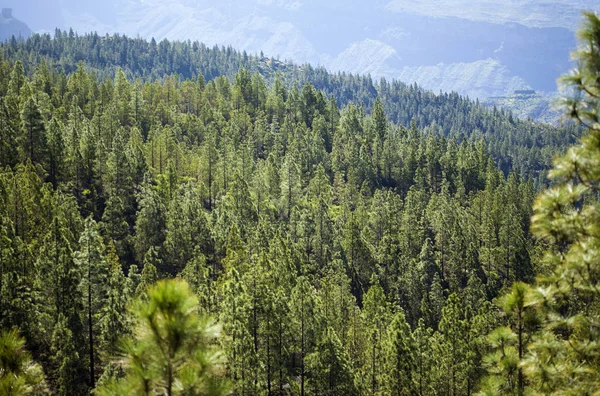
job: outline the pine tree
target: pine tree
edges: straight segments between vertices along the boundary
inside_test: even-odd
[[[526,358],[528,344],[534,334],[539,321],[536,312],[527,307],[527,296],[530,292],[529,286],[518,281],[512,285],[511,292],[499,298],[499,305],[507,316],[508,326],[499,327],[489,334],[487,338],[493,352],[485,358],[490,376],[485,379],[482,394],[512,394],[522,395],[526,393],[527,385],[525,376],[521,364]]]
[[[394,317],[389,327],[384,351],[385,357],[384,375],[385,379],[383,382],[384,394],[395,395],[413,395],[416,389],[414,377],[415,367],[415,341],[403,313],[399,312]]]
[[[12,131],[12,133],[18,133],[21,129],[21,119],[20,114],[21,108],[20,97],[21,89],[27,81],[22,63],[20,60],[15,62],[11,72],[4,103],[6,107],[8,126]]]
[[[56,189],[59,181],[62,181],[65,159],[65,152],[63,132],[64,127],[54,118],[49,123],[46,135],[48,149],[49,171],[49,179],[52,183],[54,188]]]
[[[168,261],[168,271],[173,274],[181,272],[193,257],[196,250],[207,256],[213,255],[214,246],[201,198],[196,187],[192,184],[187,184],[182,186],[175,196],[171,201],[166,221],[166,232],[165,243]]]
[[[447,392],[452,395],[463,394],[467,394],[468,377],[467,379],[468,363],[468,354],[472,345],[468,344],[469,319],[466,315],[458,295],[454,293],[449,296],[446,305],[442,311],[442,320],[440,321],[439,330],[443,337],[442,349],[443,357],[443,369],[446,370],[445,375],[448,388]]]
[[[532,305],[543,313],[542,331],[528,346],[529,356],[524,363],[524,370],[533,388],[545,393],[564,393],[593,394],[600,388],[598,340],[600,336],[600,328],[598,324],[598,303],[600,295],[596,286],[600,278],[598,268],[600,245],[598,230],[600,219],[594,197],[598,191],[599,175],[600,124],[598,120],[600,85],[597,77],[600,70],[600,18],[592,13],[586,13],[584,27],[579,33],[581,45],[574,55],[579,65],[573,74],[564,78],[563,82],[581,95],[566,101],[571,116],[587,127],[587,132],[576,145],[570,148],[564,156],[556,160],[550,177],[556,180],[556,185],[542,193],[535,202],[531,229],[536,236],[548,242],[550,246],[543,260],[552,271],[547,277],[539,278],[532,292],[527,296],[526,305]]]
[[[227,358],[227,363],[229,375],[235,388],[241,393],[250,392],[254,385],[254,378],[250,377],[248,373],[252,368],[247,365],[252,357],[254,348],[249,323],[251,315],[251,305],[249,295],[238,271],[235,266],[229,263],[224,277],[220,286],[220,297],[221,301],[220,312],[220,320],[225,324],[223,349]],[[228,251],[228,256],[232,255]]]
[[[334,235],[333,225],[329,211],[331,199],[331,186],[323,168],[320,164],[316,169],[315,176],[310,180],[307,192],[307,198],[310,202],[311,215],[314,226],[314,258],[319,268],[323,268],[330,261],[331,255],[331,246],[333,243]]]
[[[54,326],[48,330],[51,336],[50,348],[53,356],[51,360],[53,374],[56,379],[56,387],[58,395],[84,395],[88,390],[86,384],[82,379],[86,377],[87,364],[83,357],[86,356],[86,344],[84,333],[84,319],[85,321],[83,298],[81,283],[83,269],[79,260],[71,255],[67,244],[66,231],[60,225],[59,219],[55,219],[49,239],[53,242],[52,251],[55,260],[48,264],[57,266],[45,276],[55,275],[54,291],[57,315],[54,319]],[[47,267],[42,267],[41,270],[48,271]],[[44,262],[41,255],[40,263]]]
[[[292,346],[297,357],[295,360],[295,373],[299,376],[300,388],[298,391],[301,396],[305,395],[307,391],[307,373],[306,359],[309,354],[313,352],[319,337],[321,323],[316,298],[316,292],[306,277],[299,277],[296,285],[292,291],[290,299],[290,312],[293,322],[293,336],[296,344]]]
[[[25,340],[19,336],[17,330],[3,330],[0,334],[0,393],[7,396],[30,395],[43,395],[47,393],[47,390],[44,373],[40,365],[34,362],[29,353],[25,348]]]
[[[89,381],[91,388],[94,388],[97,374],[96,370],[99,359],[97,352],[97,338],[100,332],[99,327],[101,314],[106,305],[107,284],[109,271],[109,266],[106,261],[103,241],[99,233],[97,224],[92,218],[88,218],[85,225],[85,229],[80,238],[79,242],[80,248],[74,255],[78,265],[81,269],[82,278],[80,283],[81,293],[84,297],[85,321],[87,333],[87,337],[89,360]]]
[[[78,346],[83,342],[82,335],[73,332],[70,328],[74,328],[72,321],[77,321],[72,312],[68,312],[70,319],[62,313],[60,313],[55,324],[51,342],[53,355],[53,363],[56,368],[55,373],[56,378],[57,394],[62,396],[77,395],[84,395],[88,393],[88,390],[81,378],[86,376],[86,368],[80,356]],[[80,325],[75,331],[82,332],[83,328]]]
[[[373,116],[373,120],[375,124],[376,135],[381,142],[387,137],[388,128],[387,121],[381,100],[377,98],[374,103],[372,112]]]
[[[298,164],[298,159],[290,149],[286,154],[284,161],[282,165],[279,178],[281,181],[281,203],[280,205],[282,217],[290,219],[292,209],[299,199],[301,187],[301,178],[300,180],[301,173]]]
[[[36,291],[36,320],[43,329],[52,328],[59,314],[73,308],[66,303],[71,296],[66,295],[75,292],[69,287],[72,286],[69,271],[76,271],[77,268],[73,261],[73,253],[70,242],[73,238],[68,229],[62,224],[57,216],[53,221],[45,237],[36,262],[36,277],[34,283],[34,287]],[[77,273],[77,278],[81,274]]]
[[[134,240],[136,255],[138,263],[142,263],[146,254],[151,247],[161,249],[165,239],[166,217],[166,208],[161,198],[151,185],[145,183],[138,198],[140,208],[137,216],[137,220],[135,226],[135,238]]]
[[[368,346],[369,350],[365,351],[367,356],[362,376],[369,379],[370,384],[369,388],[372,395],[378,393],[384,382],[383,378],[385,369],[383,361],[384,357],[383,345],[386,337],[386,331],[389,325],[390,318],[392,317],[390,308],[383,290],[374,276],[371,281],[372,285],[365,295],[363,302],[363,308],[362,312],[367,330]]]
[[[106,240],[108,240],[115,245],[115,248],[119,257],[124,258],[131,254],[131,238],[129,234],[130,228],[125,216],[126,212],[125,204],[122,198],[116,195],[110,197],[106,202],[106,206],[102,218],[101,227],[102,233]]]
[[[148,290],[148,301],[140,301],[133,310],[135,318],[134,337],[127,340],[124,347],[125,357],[123,362],[126,375],[123,379],[109,381],[95,392],[100,395],[139,394],[153,394],[158,393],[170,396],[175,395],[200,394],[221,395],[227,394],[227,384],[223,377],[222,359],[219,351],[214,345],[214,340],[219,336],[219,328],[210,318],[197,315],[197,302],[186,282],[175,280],[163,280]]]
[[[349,361],[349,357],[340,340],[333,329],[330,326],[326,331],[322,339],[318,343],[316,352],[307,356],[306,361],[307,369],[311,374],[311,379],[307,386],[314,390],[315,394],[328,395],[356,395],[357,391],[354,386],[352,369]]]
[[[425,395],[434,394],[431,379],[431,372],[434,371],[435,363],[435,357],[432,350],[431,345],[432,329],[425,326],[425,322],[421,319],[413,332],[413,337],[415,341],[414,360],[415,364],[414,369],[414,375],[415,393],[419,395]]]
[[[132,97],[131,86],[126,77],[122,69],[118,68],[115,78],[115,96],[114,98],[117,104],[118,113],[117,114],[118,119],[122,126],[129,126],[132,122],[134,113],[132,107]]]
[[[129,332],[129,322],[127,312],[128,294],[126,291],[126,279],[112,243],[107,244],[107,251],[106,258],[109,271],[107,282],[106,300],[101,313],[99,326],[100,330],[99,339],[100,350],[99,352],[101,361],[107,370],[107,366],[111,365],[110,360],[118,353],[118,343],[121,338]]]
[[[21,137],[21,154],[23,158],[28,158],[34,163],[39,163],[44,164],[46,159],[47,144],[46,139],[45,124],[36,102],[35,103],[34,98],[29,98],[25,104],[21,113],[21,117],[23,128],[23,134]]]
[[[144,260],[144,264],[143,269],[141,273],[140,280],[135,290],[135,296],[145,298],[148,288],[154,284],[159,278],[159,277],[156,265],[157,261],[157,256],[156,249],[152,247],[148,251]]]
[[[15,127],[15,123],[11,118],[10,111],[6,102],[7,98],[5,97],[0,102],[0,163],[3,166],[14,166],[18,159],[18,154],[17,150],[18,146],[17,141],[18,131]]]

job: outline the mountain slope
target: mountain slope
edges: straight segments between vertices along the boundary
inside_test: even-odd
[[[506,114],[487,110],[455,94],[438,95],[398,82],[373,84],[370,77],[328,74],[323,68],[285,64],[269,58],[249,56],[231,49],[208,48],[197,42],[172,42],[56,32],[55,37],[34,35],[29,41],[0,45],[0,251],[0,329],[16,328],[33,351],[48,376],[49,392],[71,395],[163,393],[173,385],[173,393],[224,395],[230,391],[197,374],[228,376],[232,394],[301,394],[306,382],[306,394],[356,395],[416,393],[419,376],[430,385],[426,396],[448,387],[450,370],[457,373],[451,394],[468,394],[483,374],[473,357],[486,355],[485,331],[463,329],[486,329],[501,319],[488,302],[511,282],[536,276],[538,241],[528,236],[534,188],[528,179],[497,169],[518,169],[528,177],[545,168],[539,151],[553,149],[552,135],[561,136],[565,131],[517,121]],[[131,328],[128,306],[135,306],[156,332],[147,337]],[[147,287],[159,279],[174,277],[190,285],[159,295]],[[225,334],[217,343],[197,333],[200,322]],[[206,368],[211,357],[227,359],[226,368]],[[123,356],[121,336],[142,335],[125,347],[131,354]],[[223,354],[195,350],[209,344],[223,348]],[[189,312],[209,314],[219,320],[190,318]],[[390,119],[409,126],[391,124],[376,97],[384,103]],[[417,365],[411,356],[426,356],[427,362]],[[462,355],[474,362],[464,366]],[[454,354],[460,336],[460,355]],[[413,328],[419,343],[411,341]]]
[[[502,2],[495,0],[439,0],[417,1],[391,0],[386,7],[389,11],[401,13],[405,12],[432,17],[456,17],[470,20],[490,22],[499,24],[508,23],[517,23],[531,27],[561,27],[574,31],[581,21],[581,10],[598,8],[598,3],[587,0],[550,0],[546,1],[530,0],[510,1]]]
[[[10,39],[14,36],[16,38],[26,38],[30,37],[31,33],[31,29],[23,22],[13,17],[12,13],[12,9],[5,8],[1,10],[0,19],[0,41],[5,41]]]
[[[568,58],[570,49],[575,46],[573,30],[578,26],[580,9],[598,9],[597,2],[590,0],[571,2],[560,0],[514,2],[458,0],[438,0],[407,2],[368,1],[362,0],[350,3],[338,0],[319,1],[307,0],[208,1],[170,0],[107,0],[100,6],[72,0],[50,0],[44,5],[50,13],[60,11],[60,18],[56,18],[56,26],[76,29],[79,33],[94,30],[101,34],[117,32],[134,37],[138,35],[146,39],[199,40],[209,45],[228,45],[252,53],[264,52],[269,56],[326,66],[329,70],[359,73],[367,71],[375,77],[398,78],[403,75],[410,79],[406,83],[419,82],[429,89],[438,90],[439,84],[430,82],[425,74],[441,63],[447,66],[440,71],[450,87],[456,87],[459,93],[480,98],[502,94],[494,86],[498,80],[508,87],[515,77],[523,79],[528,88],[549,92],[556,90],[555,79],[570,68]],[[489,87],[483,73],[472,73],[477,90],[460,83],[464,76],[457,72],[466,63],[472,69],[478,67],[476,63],[490,59],[499,62],[498,73]],[[33,0],[24,0],[17,4],[35,20],[37,16]],[[43,28],[49,31],[46,21]],[[396,53],[389,57],[392,48]],[[497,10],[493,14],[485,10]]]
[[[497,60],[488,59],[469,63],[440,64],[433,66],[415,66],[402,68],[397,75],[400,81],[416,81],[419,85],[445,92],[462,92],[473,98],[485,98],[493,96],[501,96],[511,94],[516,90],[529,88],[528,84],[521,78],[516,76],[511,76],[509,70]]]
[[[409,85],[396,81],[382,80],[375,84],[369,76],[328,73],[323,67],[314,68],[309,65],[298,66],[292,63],[285,63],[269,58],[242,54],[230,48],[208,48],[200,43],[159,42],[115,36],[101,38],[97,35],[77,36],[61,33],[53,40],[49,35],[35,36],[26,42],[18,44],[16,49],[6,45],[0,47],[6,59],[14,61],[21,58],[30,74],[36,65],[30,63],[30,59],[46,60],[53,67],[59,69],[81,59],[94,71],[100,80],[114,76],[118,67],[125,69],[130,76],[142,78],[147,81],[161,79],[167,74],[177,73],[182,78],[196,77],[200,72],[208,81],[223,75],[233,79],[241,66],[252,72],[259,72],[269,82],[273,82],[276,74],[280,74],[288,86],[298,84],[300,89],[306,82],[336,99],[338,104],[343,106],[351,102],[357,103],[369,110],[378,97],[383,103],[390,120],[397,124],[409,127],[412,123],[421,128],[429,128],[430,133],[459,138],[485,138],[490,151],[501,168],[506,172],[516,168],[525,176],[538,178],[539,172],[551,165],[552,156],[578,135],[576,127],[556,128],[515,119],[506,112],[488,110],[485,106],[456,94],[436,94],[413,85]],[[73,73],[75,69],[67,68],[64,72]]]

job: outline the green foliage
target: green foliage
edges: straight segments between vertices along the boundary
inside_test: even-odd
[[[563,82],[574,91],[575,97],[565,100],[571,116],[588,128],[578,144],[570,148],[565,155],[556,159],[550,176],[556,183],[540,195],[535,202],[532,223],[532,232],[547,244],[543,262],[546,269],[531,287],[518,283],[513,286],[512,291],[499,301],[506,314],[509,327],[500,327],[489,335],[495,353],[488,359],[492,361],[491,375],[483,391],[511,394],[522,394],[528,391],[547,394],[596,394],[599,388],[598,317],[598,279],[599,225],[597,187],[600,180],[598,169],[600,158],[600,123],[598,117],[600,88],[597,77],[600,70],[600,19],[594,13],[586,13],[584,26],[580,33],[581,45],[573,55],[579,66],[573,73],[563,78]]]
[[[579,144],[569,149],[565,156],[557,160],[550,176],[560,181],[557,185],[543,193],[535,203],[532,227],[536,235],[552,244],[553,248],[547,251],[544,259],[553,270],[546,278],[541,278],[529,298],[529,304],[538,308],[544,315],[543,329],[529,347],[531,356],[524,362],[525,370],[537,388],[550,392],[564,392],[568,389],[575,389],[582,393],[590,393],[599,388],[598,375],[598,332],[596,324],[598,319],[598,292],[596,286],[599,278],[597,253],[600,241],[597,237],[598,207],[595,198],[596,185],[600,180],[598,168],[600,141],[600,124],[597,114],[600,103],[597,96],[600,91],[596,77],[600,69],[600,20],[596,15],[588,13],[586,23],[580,34],[583,48],[574,54],[579,63],[579,68],[574,75],[566,77],[565,81],[582,94],[581,98],[571,103],[571,114],[583,123],[588,123],[588,131]]]
[[[491,392],[519,389],[520,364],[515,366],[513,356],[534,357],[523,345],[536,337],[535,326],[529,327],[528,312],[544,312],[527,297],[495,311],[490,302],[515,282],[531,280],[563,259],[577,233],[594,232],[596,137],[591,133],[558,176],[571,180],[575,170],[584,178],[572,191],[559,190],[558,217],[547,205],[538,205],[533,229],[540,238],[531,238],[529,220],[536,186],[542,188],[549,158],[579,133],[576,127],[556,128],[517,121],[500,110],[488,110],[455,94],[435,95],[413,86],[314,69],[198,44],[73,34],[57,31],[55,37],[36,35],[28,41],[0,45],[0,94],[0,327],[17,326],[48,375],[51,392],[65,395],[138,393],[202,393],[214,385],[218,394],[225,376],[234,394],[472,394],[488,367]],[[565,326],[578,324],[580,307],[595,312],[587,300],[591,285],[560,302],[560,313],[569,319],[549,333],[559,341]],[[218,316],[223,330],[219,339],[203,314]],[[575,255],[562,276],[580,279]],[[595,336],[593,328],[578,327],[571,340]],[[541,262],[539,253],[555,241],[553,259]],[[506,327],[488,343],[486,335],[496,323]],[[538,380],[527,378],[521,388],[534,387]],[[520,344],[505,329],[525,336]]]
[[[145,394],[186,395],[190,394],[215,395],[227,394],[227,384],[223,378],[222,358],[214,342],[219,333],[219,328],[210,318],[198,316],[196,312],[197,301],[185,281],[165,280],[148,289],[148,300],[138,302],[133,309],[135,321],[133,337],[125,342],[123,348],[125,355],[123,362],[126,377],[115,381],[110,381],[95,392],[100,395]]]
[[[396,395],[411,395],[415,393],[416,389],[413,373],[415,370],[415,343],[409,327],[402,312],[396,314],[389,327],[384,354],[385,354],[384,378],[383,385],[384,390],[383,394]]]
[[[527,347],[539,324],[539,319],[537,313],[527,306],[527,296],[530,292],[530,287],[522,282],[517,282],[512,285],[511,292],[499,298],[498,304],[506,315],[507,326],[498,327],[487,336],[492,353],[485,357],[484,362],[488,367],[489,376],[485,379],[481,394],[497,394],[522,395],[533,391],[528,385],[521,364],[528,354]]]
[[[307,357],[307,369],[312,375],[314,383],[309,385],[316,393],[326,395],[337,395],[341,394],[350,395],[355,395],[356,391],[354,384],[351,366],[347,352],[343,348],[342,344],[335,332],[332,328],[328,328],[323,339],[318,343],[316,351]]]
[[[8,331],[3,330],[0,334],[0,393],[7,396],[28,394],[31,395],[43,395],[47,393],[44,373],[40,365],[34,362],[25,348],[25,340],[19,336],[16,329]]]
[[[379,100],[390,122],[408,127],[413,123],[420,128],[435,126],[436,131],[452,138],[485,136],[488,146],[499,166],[505,173],[517,168],[523,175],[537,177],[538,172],[551,165],[552,155],[580,135],[576,127],[558,128],[516,120],[506,110],[495,108],[491,109],[455,93],[436,94],[398,81],[373,81],[370,76],[363,76],[328,73],[323,67],[299,66],[269,58],[243,54],[231,48],[210,48],[201,43],[163,41],[159,43],[115,34],[105,41],[95,33],[84,35],[71,35],[64,31],[56,31],[54,37],[48,34],[34,35],[23,43],[4,44],[0,47],[4,57],[12,63],[23,62],[14,73],[15,81],[8,90],[19,95],[25,71],[33,72],[41,59],[52,74],[55,67],[67,74],[79,73],[78,81],[63,84],[76,90],[68,98],[76,97],[83,111],[91,111],[95,106],[105,108],[106,104],[94,105],[93,94],[101,90],[93,86],[83,73],[84,67],[73,63],[72,59],[85,59],[87,67],[93,70],[100,82],[119,74],[118,82],[113,87],[118,98],[114,107],[115,119],[126,125],[131,124],[132,114],[140,126],[149,125],[147,117],[152,114],[142,107],[149,98],[139,98],[137,89],[132,90],[132,82],[139,78],[147,82],[176,74],[177,78],[194,80],[200,76],[202,82],[208,82],[207,87],[232,104],[219,107],[224,115],[233,109],[255,115],[257,110],[266,110],[270,122],[275,118],[282,125],[291,94],[284,92],[286,86],[302,86],[296,96],[300,102],[308,102],[297,109],[294,121],[302,120],[307,126],[312,127],[312,112],[321,112],[332,103],[325,98],[334,97],[334,106],[345,106],[351,102],[363,104],[370,111]],[[175,92],[175,79],[167,78],[166,88],[156,95],[162,99],[160,121],[174,120],[167,115],[176,101],[184,102],[186,108],[197,113],[201,107],[194,100],[200,96]],[[223,75],[235,83],[217,88],[209,85]],[[323,136],[325,145],[331,151],[331,129]],[[336,123],[339,116],[326,116],[326,121]],[[377,133],[381,134],[383,122],[377,121]],[[272,85],[269,90],[259,76]],[[315,88],[303,88],[307,82]],[[382,147],[389,147],[385,140]]]

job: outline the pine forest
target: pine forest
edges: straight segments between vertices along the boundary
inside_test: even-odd
[[[0,395],[8,395],[492,395],[599,395],[600,385],[600,17],[587,12],[574,50],[577,68],[564,78],[563,126],[546,126],[454,93],[433,93],[418,86],[280,61],[262,54],[252,55],[227,47],[208,47],[198,42],[157,41],[119,35],[77,34],[70,30],[0,43]]]

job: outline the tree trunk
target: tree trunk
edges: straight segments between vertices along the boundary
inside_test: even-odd
[[[304,360],[305,356],[305,345],[304,322],[304,299],[302,296],[301,323],[301,396],[305,396],[305,364]]]
[[[172,396],[172,384],[173,380],[172,363],[170,355],[169,357],[167,369],[167,394],[168,396]]]
[[[87,243],[88,265],[88,323],[89,345],[90,374],[90,384],[92,389],[96,388],[95,387],[95,377],[94,356],[93,333],[92,306],[91,285],[92,281],[91,276],[90,245],[89,234],[88,236]]]
[[[522,313],[519,309],[518,316],[518,346],[519,360],[521,363],[523,356],[523,330],[522,317]],[[520,366],[518,369],[518,394],[523,396],[524,390],[524,379],[522,369]]]
[[[372,363],[372,394],[375,395],[376,389],[376,335],[377,334],[373,333],[373,342]]]
[[[268,334],[266,338],[266,342],[267,362],[267,396],[271,396],[271,363],[270,342],[270,337],[272,333],[271,325],[271,321],[269,317],[268,322]]]

